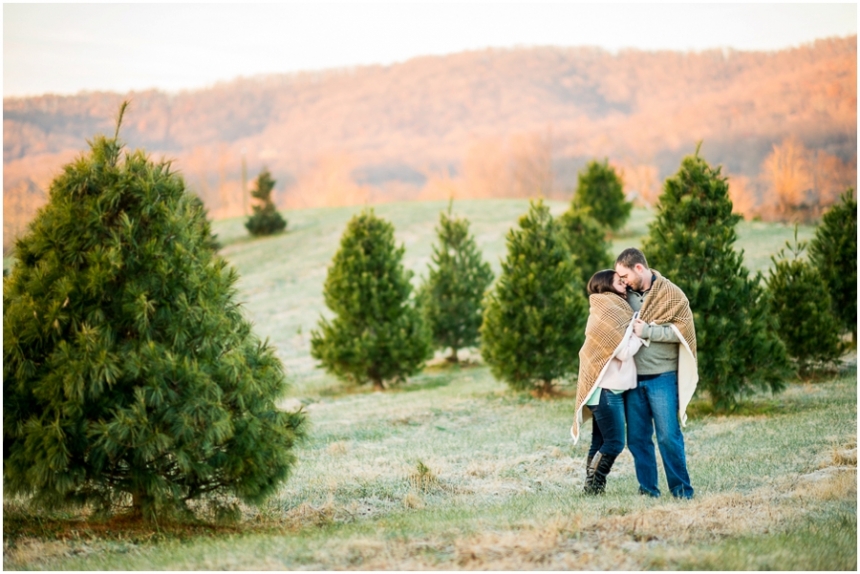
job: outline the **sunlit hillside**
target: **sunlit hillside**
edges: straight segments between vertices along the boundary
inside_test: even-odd
[[[473,198],[566,197],[576,184],[576,174],[589,159],[607,159],[623,173],[627,190],[642,204],[653,203],[664,180],[701,141],[701,154],[731,177],[735,204],[749,215],[785,201],[813,217],[848,186],[856,185],[857,85],[856,38],[830,39],[776,52],[649,52],[630,50],[613,53],[595,48],[541,47],[474,51],[444,56],[420,57],[398,64],[237,79],[202,90],[171,94],[155,91],[126,94],[101,93],[4,99],[4,232],[8,239],[20,232],[61,166],[75,157],[96,133],[112,134],[121,100],[132,100],[120,134],[131,148],[143,147],[155,157],[170,157],[217,220],[247,212],[247,190],[262,167],[268,167],[276,180],[276,202],[286,208],[349,205],[418,199]]]

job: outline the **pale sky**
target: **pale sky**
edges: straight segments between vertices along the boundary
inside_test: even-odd
[[[804,44],[819,38],[857,34],[857,3],[762,4],[694,3],[656,4],[597,4],[573,2],[541,3],[444,3],[289,2],[274,4],[185,4],[163,3],[108,4],[3,4],[3,97],[104,90],[120,92],[153,88],[169,91],[200,88],[242,76],[401,62],[420,55],[434,55],[494,47],[539,46],[597,46],[613,51],[628,48],[647,50],[698,50],[721,48],[744,50],[775,50]]]

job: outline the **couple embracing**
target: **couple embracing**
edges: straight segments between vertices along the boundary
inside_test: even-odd
[[[599,271],[591,279],[587,287],[590,307],[585,342],[581,350],[575,415],[571,433],[575,443],[579,440],[584,410],[587,406],[593,417],[592,440],[587,459],[585,493],[598,495],[604,491],[607,476],[626,443],[632,455],[641,494],[659,497],[657,467],[653,437],[655,431],[669,490],[674,497],[690,499],[694,492],[687,469],[682,428],[686,421],[685,411],[697,385],[696,339],[692,313],[687,299],[681,289],[649,266],[642,251],[629,247],[618,256],[614,270]]]

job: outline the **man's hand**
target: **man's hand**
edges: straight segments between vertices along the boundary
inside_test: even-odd
[[[643,329],[643,327],[647,325],[647,323],[636,317],[633,324],[633,331],[637,336],[641,337]]]

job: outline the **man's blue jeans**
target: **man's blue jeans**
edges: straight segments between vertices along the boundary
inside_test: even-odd
[[[616,457],[623,451],[625,443],[625,411],[623,393],[616,394],[609,390],[599,389],[595,392],[601,393],[599,403],[591,408],[593,414],[592,439],[588,455],[589,460],[599,451],[604,455]]]
[[[683,437],[678,419],[678,403],[677,372],[662,373],[654,378],[638,381],[637,387],[624,393],[624,399],[627,422],[627,436],[628,448],[633,456],[635,469],[641,492],[654,496],[660,496],[653,436],[656,428],[657,440],[669,489],[673,496],[683,498],[692,498],[694,493],[687,470]]]

